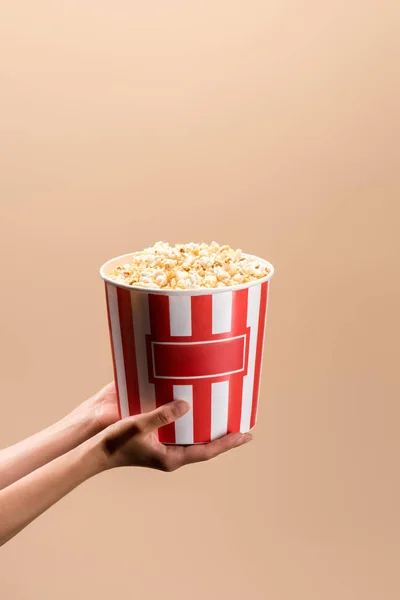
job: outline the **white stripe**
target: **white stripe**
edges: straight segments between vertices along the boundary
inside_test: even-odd
[[[171,336],[192,336],[191,311],[191,296],[169,296],[170,332]]]
[[[144,292],[131,291],[131,296],[132,312],[138,376],[138,378],[141,412],[147,412],[156,409],[155,390],[155,385],[149,382],[146,345],[146,335],[150,334],[150,323],[148,294]]]
[[[229,381],[224,381],[211,384],[211,440],[219,438],[227,433],[228,423],[229,389]]]
[[[122,418],[129,416],[129,412],[125,371],[121,334],[118,307],[117,288],[113,285],[107,284],[107,292],[109,308],[112,340],[113,345],[118,389],[121,414]]]
[[[232,327],[232,308],[233,292],[216,293],[212,295],[212,333],[215,334],[230,332]]]
[[[175,444],[192,444],[194,436],[193,433],[193,385],[173,385],[173,400],[185,400],[191,405],[191,409],[183,416],[175,422]]]
[[[248,302],[247,325],[250,329],[249,356],[248,373],[243,379],[242,406],[240,430],[243,433],[249,431],[251,418],[254,377],[257,342],[258,327],[260,304],[261,284],[249,287],[248,294]]]

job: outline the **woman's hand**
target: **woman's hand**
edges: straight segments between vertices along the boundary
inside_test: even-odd
[[[79,406],[76,410],[84,413],[90,421],[95,432],[102,432],[99,437],[102,451],[105,461],[104,468],[112,468],[118,466],[145,466],[166,471],[172,471],[186,464],[210,459],[232,448],[237,447],[252,440],[251,434],[233,433],[208,444],[198,444],[190,446],[166,446],[159,442],[158,438],[157,429],[162,426],[173,422],[185,414],[189,409],[189,405],[183,401],[175,401],[167,404],[151,412],[119,420],[118,403],[114,381],[107,385],[89,399]]]
[[[109,384],[55,425],[0,453],[0,498],[0,546],[14,536],[38,516],[80,484],[102,471],[119,466],[140,466],[172,471],[186,464],[208,460],[232,448],[242,445],[252,439],[251,434],[233,433],[207,444],[184,446],[166,446],[158,441],[157,429],[178,419],[190,409],[185,401],[174,401],[148,413],[120,420],[114,384]]]
[[[118,405],[115,383],[113,381],[105,386],[88,399],[75,408],[71,414],[72,416],[87,422],[91,431],[92,435],[96,434],[120,419]]]
[[[80,444],[70,450],[10,484],[0,492],[0,547],[56,502],[86,480],[107,469],[123,466],[135,466],[148,467],[166,471],[172,471],[186,464],[208,460],[226,451],[250,441],[252,437],[250,433],[245,434],[233,433],[209,443],[187,446],[166,446],[158,441],[157,429],[178,419],[189,410],[189,405],[183,401],[174,401],[151,412],[117,421]],[[92,407],[98,407],[100,419],[113,420],[119,416],[115,412],[115,391],[108,385],[93,401]]]
[[[70,413],[49,427],[10,447],[0,450],[0,490],[4,488],[51,461],[68,452],[91,438],[119,419],[118,405],[114,381],[78,406]]]
[[[189,404],[184,401],[176,400],[148,413],[126,418],[111,425],[98,436],[101,450],[104,454],[104,469],[122,466],[135,466],[148,467],[170,472],[190,463],[194,463],[211,459],[224,452],[248,442],[252,439],[251,433],[242,434],[238,433],[232,433],[210,443],[185,446],[173,445],[167,446],[159,442],[158,438],[157,429],[175,421],[184,415],[189,409]]]

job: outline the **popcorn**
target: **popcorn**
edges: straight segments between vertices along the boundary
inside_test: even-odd
[[[164,242],[157,242],[154,246],[132,254],[132,263],[124,264],[116,267],[109,277],[117,282],[133,286],[154,289],[178,289],[185,290],[205,288],[224,288],[243,284],[260,279],[268,275],[270,271],[267,265],[259,259],[244,255],[240,249],[235,250],[226,245],[222,246],[215,242],[209,245],[204,243],[200,244],[193,243],[170,245]]]

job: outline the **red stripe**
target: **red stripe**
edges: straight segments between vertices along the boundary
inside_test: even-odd
[[[195,443],[207,442],[211,440],[211,382],[205,378],[201,380],[197,380],[193,385],[193,414],[194,430],[193,434]]]
[[[108,285],[105,281],[106,302],[107,308],[108,321],[110,340],[112,356],[114,379],[116,390],[118,402],[118,411],[119,417],[121,420],[121,414],[119,396],[119,392],[117,374],[115,356],[113,340],[112,333],[112,329],[110,311],[108,296]]]
[[[193,411],[194,433],[194,442],[208,442],[211,438],[211,382],[206,380],[197,380],[193,382]],[[194,296],[191,299],[192,337],[192,341],[208,340],[212,338],[212,295]]]
[[[212,294],[204,296],[192,296],[191,301],[192,332],[191,341],[200,341],[212,339]]]
[[[157,294],[149,294],[149,309],[151,332],[153,339],[161,341],[169,341],[170,335],[169,297]],[[173,400],[173,385],[171,381],[159,379],[155,381],[155,392],[156,406],[158,407]],[[164,443],[175,443],[175,424],[173,423],[163,427],[158,430],[159,440]]]
[[[245,355],[245,337],[243,336],[213,342],[197,343],[163,343],[157,342],[153,343],[154,363],[154,373],[156,377],[186,379],[201,377],[212,377],[236,371],[243,371]]]
[[[156,341],[169,341],[170,335],[169,299],[168,296],[153,294],[149,294],[148,298],[149,302],[149,309],[151,330],[151,334]]]
[[[251,418],[250,421],[250,428],[253,428],[255,424],[258,404],[261,370],[263,351],[264,334],[265,330],[268,290],[268,282],[262,283],[261,291],[260,304],[259,319],[255,366],[254,381]]]
[[[119,314],[122,346],[124,359],[125,373],[129,411],[130,415],[140,414],[141,410],[136,357],[133,324],[131,298],[131,291],[123,288],[117,288],[117,293]]]
[[[228,433],[240,431],[241,414],[242,404],[243,380],[243,373],[239,373],[230,376],[229,381],[229,395],[228,422],[227,431]],[[247,323],[248,301],[248,289],[233,292],[232,321],[232,335],[241,333],[246,330]],[[249,341],[247,338],[247,345]]]

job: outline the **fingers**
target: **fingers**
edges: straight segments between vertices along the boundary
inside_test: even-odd
[[[232,433],[212,442],[183,447],[184,446],[171,446],[167,448],[166,459],[171,467],[169,470],[174,470],[184,465],[194,463],[206,461],[232,449],[240,446],[251,441],[253,437],[251,433],[242,434],[238,433]]]
[[[175,401],[165,404],[153,411],[136,416],[136,423],[139,429],[144,432],[149,432],[174,422],[188,412],[190,406],[186,401],[176,400]]]
[[[184,449],[184,464],[188,464],[198,462],[209,460],[221,454],[252,440],[252,436],[250,433],[244,434],[239,434],[233,433],[209,443],[189,446]]]
[[[113,381],[111,382],[110,382],[104,386],[93,395],[96,396],[104,396],[108,395],[112,393],[115,394],[116,392],[115,382]]]
[[[97,400],[103,399],[111,395],[115,396],[116,392],[115,382],[113,381],[102,387],[99,391],[95,393],[92,397],[93,398]]]
[[[103,387],[100,391],[100,393],[104,394],[115,393],[116,390],[115,381],[112,381],[110,382],[104,386]]]

